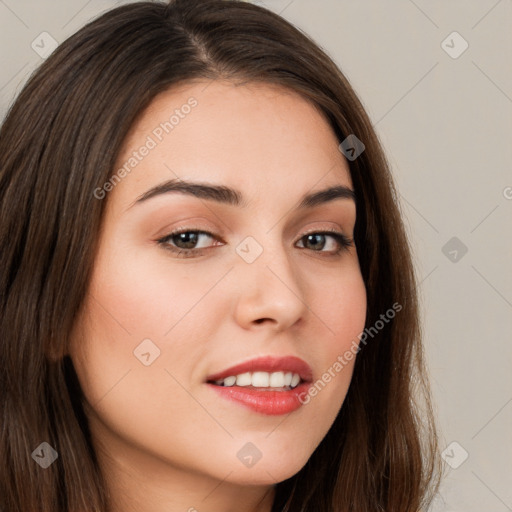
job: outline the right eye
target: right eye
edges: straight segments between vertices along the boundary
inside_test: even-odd
[[[192,257],[196,254],[199,255],[201,254],[200,250],[211,247],[207,245],[207,238],[214,239],[218,241],[218,237],[207,231],[187,229],[180,228],[180,229],[172,232],[157,241],[161,245],[166,249],[181,256],[179,257]],[[204,242],[199,248],[197,245],[201,240]]]

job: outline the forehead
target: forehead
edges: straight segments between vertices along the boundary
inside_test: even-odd
[[[351,186],[350,174],[346,160],[338,149],[338,140],[326,120],[314,106],[294,91],[270,84],[256,83],[237,85],[230,82],[203,81],[179,85],[158,95],[141,115],[130,131],[116,164],[116,168],[130,168],[127,179],[123,179],[114,192],[126,202],[158,182],[174,178],[226,184],[247,192],[267,191],[270,187],[281,193],[285,190],[298,197],[317,183],[321,186],[340,184]]]

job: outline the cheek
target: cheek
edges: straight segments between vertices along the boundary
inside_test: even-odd
[[[106,311],[102,316],[109,325],[113,319],[125,329],[124,335],[128,331],[134,340],[148,338],[161,339],[168,336],[171,331],[188,316],[193,316],[195,307],[206,295],[218,279],[219,271],[212,272],[202,271],[200,275],[188,264],[178,266],[166,261],[165,254],[149,255],[132,248],[124,254],[116,255],[111,259],[116,264],[104,264],[100,259],[97,266],[98,270],[93,279],[91,293]]]
[[[351,262],[352,264],[335,276],[331,275],[321,279],[317,279],[310,286],[312,293],[311,308],[325,329],[326,346],[329,347],[329,352],[346,349],[354,339],[358,342],[358,336],[363,332],[366,317],[367,301],[366,290],[357,262]]]
[[[194,272],[191,265],[182,265],[180,269],[167,264],[165,257],[154,258],[140,257],[136,250],[99,255],[92,279],[84,317],[82,343],[87,364],[82,364],[83,384],[89,391],[88,399],[92,403],[98,400],[130,371],[127,381],[139,382],[138,388],[142,394],[144,389],[156,399],[155,390],[164,390],[168,397],[170,391],[179,388],[166,371],[167,370],[180,382],[186,382],[197,370],[194,366],[205,357],[205,348],[223,310],[218,295],[209,292],[224,273],[222,270]]]
[[[311,309],[313,314],[319,318],[315,325],[322,325],[321,348],[316,349],[313,353],[320,373],[315,376],[315,380],[307,395],[302,402],[306,404],[313,403],[319,414],[329,424],[333,421],[343,402],[351,380],[359,344],[359,338],[364,329],[367,305],[366,289],[358,266],[353,264],[351,271],[340,272],[336,278],[331,275],[329,279],[316,279],[315,285],[311,285],[312,293]]]
[[[87,401],[92,407],[91,426],[98,438],[104,436],[104,425],[134,446],[140,446],[175,460],[186,460],[191,464],[200,457],[189,438],[205,439],[205,412],[188,391],[196,362],[204,357],[204,341],[209,335],[206,326],[216,324],[205,319],[205,312],[212,308],[211,301],[200,301],[218,278],[212,275],[194,279],[184,273],[166,273],[164,268],[126,256],[123,261],[116,259],[116,265],[106,265],[106,260],[99,260],[91,284],[90,293],[84,308],[85,314],[73,347],[81,349],[72,353],[72,359]],[[152,362],[147,366],[142,362],[147,351]],[[149,339],[156,345],[146,344],[143,352],[138,348]],[[159,350],[158,357],[154,358],[154,345]]]

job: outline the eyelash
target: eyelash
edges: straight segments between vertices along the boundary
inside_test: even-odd
[[[219,242],[219,238],[210,232],[202,230],[193,229],[185,228],[187,229],[180,228],[157,240],[157,243],[161,245],[165,249],[175,254],[180,258],[188,258],[202,255],[204,250],[210,249],[212,247],[203,248],[199,249],[195,248],[191,249],[181,249],[169,244],[169,240],[178,235],[188,233],[193,233],[201,235],[206,235]],[[334,257],[339,256],[353,246],[353,239],[349,238],[343,234],[335,230],[326,229],[326,230],[307,232],[299,238],[299,242],[310,235],[324,235],[331,236],[339,245],[339,249],[333,252],[319,251],[312,250],[313,252],[320,253],[326,253],[324,257]]]

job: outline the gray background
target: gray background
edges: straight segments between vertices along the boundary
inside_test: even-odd
[[[512,348],[512,274],[511,270],[512,162],[512,1],[381,0],[269,0],[255,2],[274,10],[307,32],[330,54],[353,84],[369,113],[389,157],[400,195],[402,208],[414,250],[419,277],[426,351],[442,437],[442,446],[447,472],[440,494],[431,512],[493,512],[512,511]],[[47,33],[60,43],[91,18],[122,2],[103,0],[0,0],[0,119],[32,71],[43,61],[39,54],[50,48]]]

